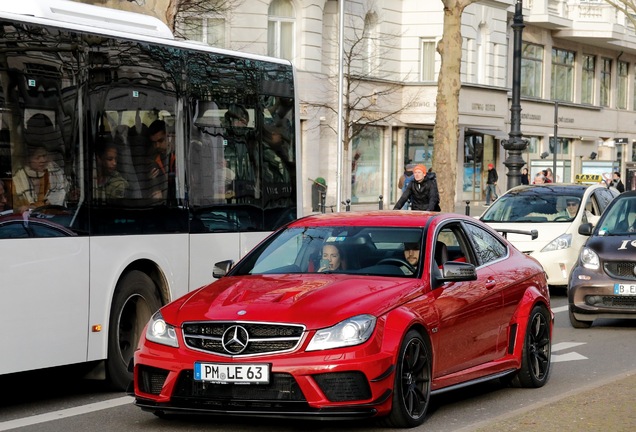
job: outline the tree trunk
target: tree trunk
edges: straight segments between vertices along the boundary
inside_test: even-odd
[[[438,90],[436,100],[436,118],[434,128],[434,142],[433,169],[437,176],[437,180],[440,196],[440,206],[442,211],[453,212],[455,207],[455,196],[457,176],[458,147],[459,133],[459,95],[461,87],[461,76],[460,78],[462,49],[461,20],[462,14],[466,6],[478,0],[442,0],[444,5],[444,16],[443,35],[436,49],[441,57],[441,65],[438,80]]]

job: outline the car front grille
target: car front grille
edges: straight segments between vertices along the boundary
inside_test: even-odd
[[[186,345],[190,348],[224,356],[238,357],[286,352],[296,349],[300,343],[305,329],[302,325],[243,322],[193,322],[183,324],[183,334]]]
[[[611,277],[616,279],[627,280],[636,280],[635,267],[636,269],[636,262],[632,261],[615,261],[613,262],[606,262],[604,265],[604,269],[607,275]]]
[[[636,296],[603,296],[603,306],[621,308],[632,308],[636,307]]]

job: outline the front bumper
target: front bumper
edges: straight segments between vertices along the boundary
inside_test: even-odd
[[[371,356],[369,352],[369,345],[344,349],[337,355],[334,351],[289,353],[246,359],[249,363],[271,363],[271,378],[269,384],[218,384],[193,380],[193,365],[195,361],[218,362],[237,361],[237,359],[222,358],[182,348],[176,349],[147,342],[135,355],[134,374],[135,404],[145,410],[157,413],[184,413],[270,417],[331,419],[360,419],[388,413],[391,407],[394,378],[393,356],[379,350]]]
[[[572,247],[566,249],[547,252],[533,252],[530,255],[539,261],[547,275],[549,285],[554,286],[566,286],[568,283],[568,279],[571,271],[576,262],[578,255]]]
[[[577,319],[587,321],[591,319],[602,318],[636,319],[636,296],[615,295],[614,290],[615,283],[635,284],[636,282],[613,279],[603,272],[591,271],[581,267],[574,267],[568,286],[568,302],[570,311]]]

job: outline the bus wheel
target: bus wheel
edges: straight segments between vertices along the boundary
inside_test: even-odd
[[[108,356],[106,364],[107,379],[113,388],[119,390],[126,390],[133,378],[132,372],[128,372],[128,366],[135,350],[143,330],[153,313],[159,309],[162,305],[154,283],[150,277],[143,272],[135,270],[125,274],[117,284],[110,314],[110,318],[108,338]]]

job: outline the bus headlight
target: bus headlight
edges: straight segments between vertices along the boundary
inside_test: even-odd
[[[176,332],[174,326],[167,324],[164,320],[159,310],[152,317],[147,327],[146,335],[146,339],[153,342],[178,348],[179,344],[176,336]]]
[[[357,345],[366,342],[372,334],[375,327],[376,319],[373,315],[360,315],[345,320],[329,328],[318,330],[307,347],[307,351],[312,351],[329,349]]]

